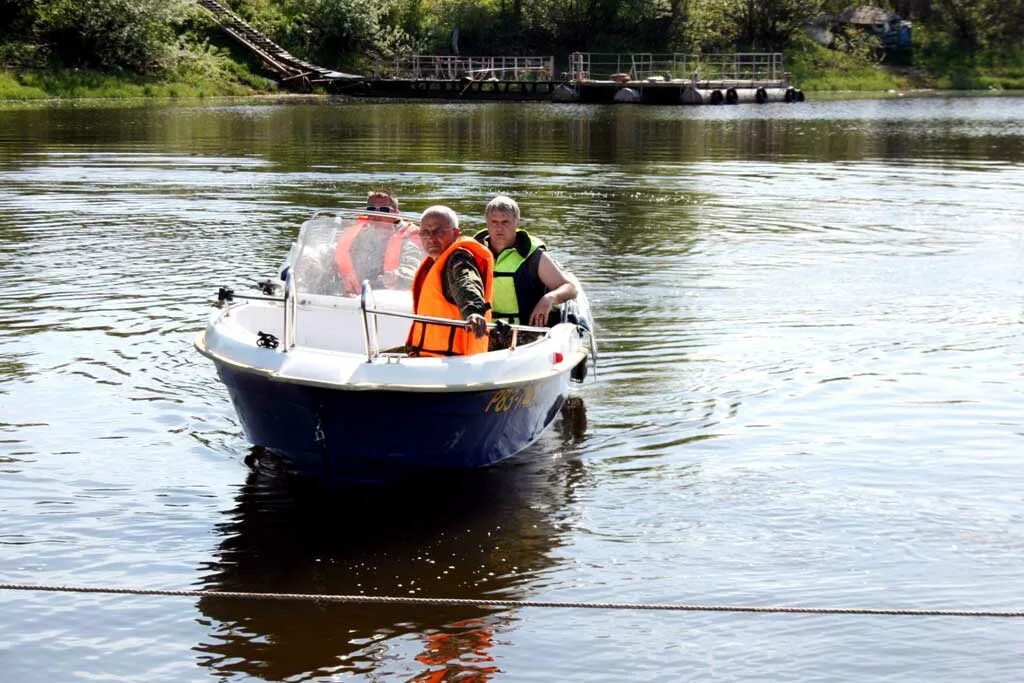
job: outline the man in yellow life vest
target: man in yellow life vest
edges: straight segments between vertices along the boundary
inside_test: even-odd
[[[413,277],[423,254],[416,226],[398,218],[398,199],[392,191],[382,188],[369,191],[367,199],[366,213],[346,228],[337,241],[335,251],[335,261],[345,294],[356,295],[361,292],[363,280],[369,280],[373,288],[407,289],[411,286]]]
[[[494,260],[489,250],[473,239],[459,235],[458,219],[453,210],[445,206],[432,206],[424,211],[421,218],[419,235],[427,255],[415,274],[412,291],[415,313],[419,315],[467,321],[469,328],[413,321],[406,344],[411,355],[423,356],[445,356],[473,354],[488,351],[487,324],[491,317],[490,308],[493,285]]]
[[[529,325],[540,327],[547,326],[553,307],[577,297],[577,289],[572,280],[547,253],[544,243],[536,237],[518,228],[520,209],[516,201],[506,196],[497,196],[488,203],[485,212],[487,228],[475,235],[475,239],[487,246],[495,258],[495,278],[492,317],[507,323]],[[491,350],[508,347],[511,339],[491,332]]]

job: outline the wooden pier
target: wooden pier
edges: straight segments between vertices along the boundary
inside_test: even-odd
[[[634,53],[630,54],[572,53],[567,71],[556,74],[553,56],[493,56],[415,55],[378,61],[371,75],[363,76],[327,69],[296,58],[216,0],[195,0],[229,35],[260,59],[265,69],[287,89],[308,93],[314,89],[367,97],[451,100],[545,101],[612,104],[623,103],[675,105],[801,102],[805,95],[790,84],[781,53],[738,53],[702,55]]]

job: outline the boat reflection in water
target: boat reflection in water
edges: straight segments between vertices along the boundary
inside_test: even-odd
[[[573,443],[583,438],[585,411],[581,400],[572,396],[561,420],[526,454],[494,468],[446,473],[399,486],[324,490],[289,479],[254,449],[257,462],[226,521],[217,528],[223,536],[216,558],[200,581],[205,590],[322,594],[356,594],[434,597],[526,599],[532,582],[556,564],[551,551],[560,545],[575,489],[586,483],[583,465],[572,456]],[[485,681],[500,669],[492,654],[492,638],[515,619],[512,610],[454,606],[393,606],[202,598],[198,608],[209,621],[210,636],[197,646],[201,664],[218,676],[242,674],[267,680],[361,674],[419,680]]]

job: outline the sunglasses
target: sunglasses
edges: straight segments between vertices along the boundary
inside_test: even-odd
[[[389,206],[381,206],[377,207],[371,206],[367,206],[366,209],[368,211],[375,212],[373,211],[384,213],[390,213],[395,212],[393,208]]]

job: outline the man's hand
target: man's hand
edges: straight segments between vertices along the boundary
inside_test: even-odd
[[[487,322],[485,317],[479,314],[471,314],[466,319],[469,328],[477,338],[486,336],[487,332]]]
[[[541,298],[535,306],[529,318],[530,325],[538,327],[546,327],[549,315],[555,303],[555,299],[550,292],[541,297]]]

